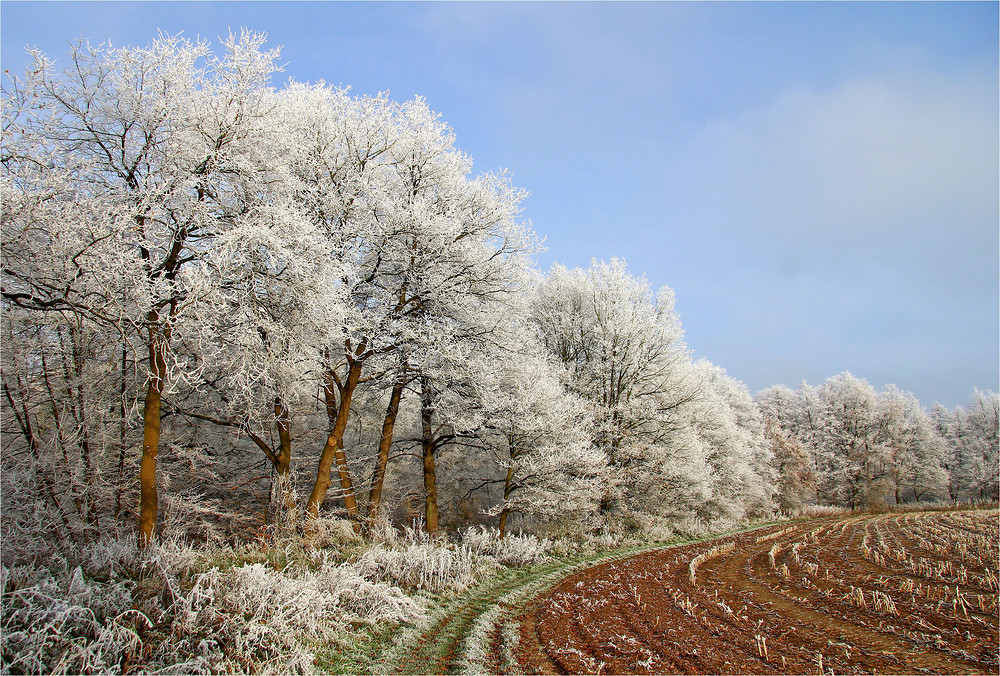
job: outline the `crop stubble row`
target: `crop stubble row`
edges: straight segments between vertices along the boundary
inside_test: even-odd
[[[997,574],[998,531],[996,510],[867,515],[775,526],[712,542],[659,551],[594,567],[571,576],[552,588],[521,621],[519,660],[526,673],[920,673],[997,673],[998,663]]]

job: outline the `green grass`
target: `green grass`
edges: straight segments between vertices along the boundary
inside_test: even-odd
[[[315,666],[319,671],[332,674],[371,674],[378,670],[382,656],[393,646],[393,640],[399,632],[398,625],[362,625],[354,627],[351,632],[343,634],[336,643],[321,644],[310,646],[314,651],[316,656]]]

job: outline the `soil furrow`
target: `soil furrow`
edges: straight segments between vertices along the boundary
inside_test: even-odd
[[[522,642],[518,655],[525,672],[620,673],[814,673],[818,669],[847,673],[996,673],[999,649],[996,584],[997,513],[993,511],[856,516],[773,527],[737,536],[642,555],[610,565],[596,566],[571,575],[538,600],[533,612],[520,617]],[[961,550],[961,556],[943,556],[950,546]],[[691,584],[691,568],[696,565],[696,585]]]

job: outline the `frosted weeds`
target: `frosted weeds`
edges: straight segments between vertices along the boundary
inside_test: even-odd
[[[493,558],[500,564],[513,567],[530,566],[547,559],[553,546],[552,542],[533,535],[514,535],[508,534],[503,538],[499,538],[499,531],[483,527],[467,529],[462,540],[463,545],[475,553]]]
[[[256,562],[224,571],[213,569],[199,576],[193,588],[181,602],[172,628],[179,648],[192,653],[198,663],[211,669],[238,672],[257,670],[280,672],[310,672],[313,668],[314,655],[303,646],[303,641],[332,641],[353,622],[411,622],[424,616],[423,608],[398,588],[364,579],[353,566],[326,564],[316,570],[294,575]]]
[[[88,673],[120,670],[143,645],[137,631],[152,625],[144,615],[130,608],[132,582],[99,584],[86,581],[81,567],[76,567],[69,575],[57,580],[47,571],[18,566],[12,570],[3,567],[2,626],[0,649],[5,673]]]
[[[373,577],[356,563],[337,564],[318,556],[312,566],[301,563],[278,570],[264,563],[247,563],[226,569],[214,567],[200,574],[213,550],[200,551],[171,542],[140,555],[130,540],[108,540],[43,567],[19,564],[0,568],[2,587],[2,633],[0,649],[3,672],[90,673],[140,669],[209,673],[308,673],[316,670],[309,644],[336,642],[355,624],[416,622],[426,616],[424,607],[398,587]],[[157,640],[148,640],[155,624]],[[82,565],[68,566],[66,560],[80,561]],[[114,579],[126,574],[136,579]]]
[[[377,546],[366,551],[357,562],[358,569],[367,577],[389,580],[400,586],[434,592],[440,592],[451,589],[461,591],[472,585],[477,579],[475,572],[476,557],[467,547],[453,548],[426,542],[409,544],[400,549]]]
[[[417,526],[384,536],[379,544],[369,545],[355,560],[343,562],[344,550],[308,549],[286,545],[257,550],[216,547],[192,548],[176,538],[141,552],[132,537],[107,537],[86,547],[67,546],[60,554],[50,553],[44,567],[33,562],[9,563],[0,569],[2,588],[2,671],[66,673],[124,671],[210,673],[308,673],[316,670],[314,647],[343,644],[358,625],[418,624],[428,619],[426,593],[460,593],[502,566],[530,566],[549,557],[554,543],[531,535],[509,535],[501,540],[496,529],[469,529],[458,543],[430,537]]]

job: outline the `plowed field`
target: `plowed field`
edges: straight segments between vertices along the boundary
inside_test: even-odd
[[[556,584],[521,615],[517,659],[525,673],[683,673],[687,674],[840,673],[998,673],[998,513],[991,510],[870,515],[776,526],[713,541],[653,552],[585,569]]]

